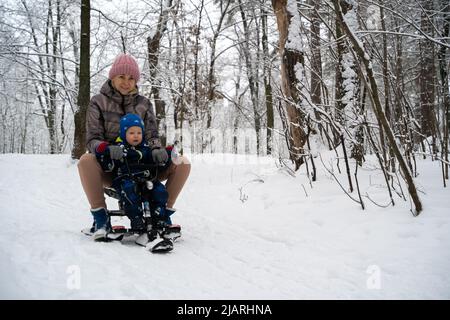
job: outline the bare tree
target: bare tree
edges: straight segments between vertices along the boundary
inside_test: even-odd
[[[167,144],[166,137],[167,139],[166,127],[164,123],[166,117],[165,106],[165,102],[160,95],[160,85],[158,82],[158,65],[160,50],[161,40],[166,30],[169,17],[169,13],[173,5],[173,0],[163,0],[161,3],[161,8],[156,30],[153,34],[147,38],[147,44],[150,78],[152,83],[151,90],[155,106],[155,111],[157,124],[160,134],[160,138],[163,145]]]
[[[415,206],[414,214],[417,215],[422,211],[422,205],[417,193],[417,190],[414,184],[411,173],[400,151],[391,128],[384,113],[378,92],[378,86],[372,68],[372,62],[369,55],[364,48],[360,40],[355,35],[353,31],[349,26],[344,18],[344,14],[341,6],[340,5],[340,0],[333,0],[333,3],[338,20],[342,27],[346,35],[349,39],[356,54],[358,55],[362,62],[364,67],[370,88],[370,94],[375,114],[383,127],[390,145],[389,145],[393,150],[399,164],[403,176],[408,186],[408,190]]]
[[[282,89],[284,95],[286,99],[286,106],[288,121],[288,146],[291,160],[295,163],[295,170],[298,170],[301,165],[304,161],[302,156],[304,146],[306,142],[305,121],[304,115],[299,108],[301,97],[297,89],[298,80],[296,76],[294,68],[297,63],[304,66],[304,53],[285,46],[289,36],[289,28],[292,16],[287,7],[287,0],[272,0],[272,5],[276,16],[279,35],[279,52],[281,60],[281,67]]]
[[[443,131],[442,154],[445,161],[444,168],[444,186],[445,184],[445,180],[449,178],[448,170],[449,166],[449,161],[448,157],[449,149],[449,138],[450,116],[450,104],[449,71],[448,73],[449,65],[447,57],[447,46],[441,45],[439,49],[438,58],[439,62],[440,86],[442,93],[442,100],[443,108],[442,106]],[[442,5],[443,20],[442,27],[442,37],[447,38],[450,36],[450,6],[447,1],[443,0]]]
[[[433,43],[427,39],[422,39],[419,41],[420,49],[420,63],[419,67],[420,99],[421,121],[422,133],[425,137],[432,137],[433,152],[436,152],[436,121],[434,100],[435,94],[435,65],[434,56],[435,56]],[[433,1],[422,0],[420,3],[423,9],[421,13],[420,26],[422,31],[428,35],[432,36],[433,29],[430,15],[433,9]]]
[[[310,30],[311,62],[311,100],[314,104],[318,106],[322,104],[322,76],[323,78],[322,69],[322,62],[320,42],[320,20],[319,13],[321,1],[309,0],[310,10]],[[317,113],[315,117],[318,117]]]
[[[259,33],[259,26],[257,25],[253,28],[251,28],[249,22],[251,21],[256,24],[254,8],[253,3],[246,3],[251,6],[249,9],[251,18],[247,18],[247,11],[242,1],[238,0],[239,7],[243,29],[244,37],[240,47],[244,58],[248,83],[253,116],[254,125],[256,137],[256,149],[257,154],[260,154],[261,146],[261,141],[262,117],[259,102],[260,98],[259,89],[259,82],[258,80],[259,70],[257,66],[260,60],[259,45],[252,51],[257,52],[252,59],[251,40],[251,34],[253,29],[256,33],[255,38],[257,44],[260,40]]]
[[[261,37],[263,52],[263,64],[264,86],[264,90],[266,117],[267,121],[266,126],[266,144],[267,154],[272,154],[273,142],[274,120],[274,114],[273,97],[271,81],[271,58],[269,53],[268,38],[268,14],[267,10],[265,6],[264,0],[260,2],[261,19],[262,29],[262,39]]]
[[[75,130],[74,133],[74,143],[72,151],[72,158],[79,159],[86,151],[86,114],[90,99],[90,0],[81,0],[81,13],[80,18],[81,22],[80,39],[80,56],[79,79],[79,85],[77,103],[78,107],[74,115]]]

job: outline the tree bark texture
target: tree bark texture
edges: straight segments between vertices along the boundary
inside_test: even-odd
[[[266,145],[267,155],[272,154],[273,142],[272,134],[274,127],[274,114],[273,99],[271,81],[271,71],[269,60],[270,62],[268,43],[268,33],[267,16],[267,12],[261,4],[261,9],[262,17],[261,15],[262,25],[262,41],[264,65],[264,90],[265,94],[266,116],[267,121],[266,130]]]
[[[420,101],[422,134],[426,137],[432,136],[436,137],[436,125],[434,105],[435,88],[434,77],[435,72],[434,61],[434,46],[432,42],[426,39],[422,39],[419,41],[420,49],[420,66],[419,75]],[[426,14],[433,9],[433,2],[428,0],[422,0],[421,2],[424,11],[422,12],[421,21],[421,30],[431,36],[433,29],[432,23],[430,20],[430,16]]]
[[[167,27],[167,25],[169,10],[172,6],[172,0],[168,0],[166,3],[166,8],[162,7],[160,15],[158,20],[157,29],[153,36],[147,38],[148,61],[149,63],[150,79],[152,84],[151,89],[151,93],[153,96],[155,107],[155,111],[157,126],[159,131],[161,143],[164,146],[167,142],[167,138],[166,127],[163,123],[166,117],[165,108],[165,101],[160,96],[159,91],[159,87],[157,83],[158,65],[160,50],[160,45],[161,39]],[[164,6],[164,2],[160,5]]]
[[[81,0],[81,23],[80,46],[80,56],[79,79],[78,95],[77,102],[78,108],[74,115],[75,128],[74,139],[74,145],[72,151],[72,158],[79,159],[86,151],[86,114],[90,99],[90,0]]]
[[[298,80],[296,77],[294,68],[297,63],[304,64],[304,58],[303,53],[285,47],[289,34],[289,27],[292,16],[287,9],[287,0],[272,0],[272,4],[276,17],[279,34],[279,53],[281,57],[281,68],[282,90],[287,102],[286,109],[288,120],[288,133],[290,158],[295,163],[295,170],[298,170],[301,165],[304,161],[303,156],[303,148],[306,142],[306,133],[304,129],[305,118],[298,106],[300,99],[297,87]]]

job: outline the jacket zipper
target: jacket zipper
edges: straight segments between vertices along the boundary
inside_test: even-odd
[[[126,115],[125,104],[125,96],[121,95],[122,99],[121,106],[123,113],[123,115]]]

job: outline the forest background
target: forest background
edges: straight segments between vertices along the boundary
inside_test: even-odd
[[[0,6],[0,153],[70,153],[75,160],[85,151],[84,117],[91,96],[96,93],[107,78],[107,72],[115,56],[123,51],[136,57],[143,73],[138,89],[153,102],[161,137],[165,143],[177,142],[183,153],[230,153],[268,155],[278,159],[281,166],[291,166],[293,172],[305,165],[313,182],[319,159],[317,150],[339,150],[348,178],[350,194],[357,187],[357,168],[363,164],[367,155],[374,153],[384,174],[391,199],[395,181],[403,180],[414,203],[414,213],[418,215],[422,209],[413,180],[417,173],[416,160],[421,157],[436,160],[442,173],[442,182],[445,187],[448,180],[448,145],[450,96],[449,91],[449,45],[450,5],[446,0],[408,0],[404,1],[364,0],[272,0],[245,1],[241,0],[146,0],[142,1],[90,0],[4,0]]]

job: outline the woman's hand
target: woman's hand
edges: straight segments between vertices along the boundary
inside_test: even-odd
[[[160,165],[165,165],[165,164],[168,160],[168,155],[167,151],[163,148],[156,148],[152,150],[152,157],[155,164],[162,166]]]

